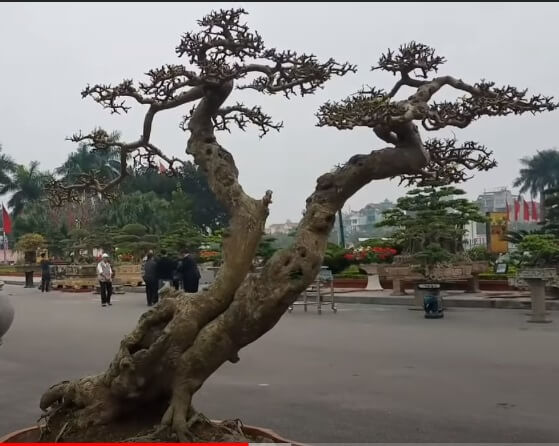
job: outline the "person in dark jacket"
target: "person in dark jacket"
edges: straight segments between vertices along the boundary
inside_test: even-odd
[[[180,275],[182,282],[184,291],[188,293],[194,293],[198,292],[199,285],[199,281],[201,276],[196,262],[193,256],[186,250],[183,253],[183,258],[179,261],[178,271]]]
[[[157,275],[160,287],[164,285],[164,283],[168,283],[171,285],[173,281],[174,273],[177,267],[177,262],[169,257],[168,256],[166,250],[161,250],[161,255],[157,261]]]
[[[145,285],[146,289],[147,305],[152,306],[158,302],[158,294],[159,284],[157,266],[157,262],[152,251],[147,254],[147,259],[144,265],[144,269],[143,278]]]
[[[46,257],[45,253],[41,253],[41,258],[40,264],[41,270],[41,292],[49,292],[50,285],[51,279],[51,271],[50,273],[51,262]]]

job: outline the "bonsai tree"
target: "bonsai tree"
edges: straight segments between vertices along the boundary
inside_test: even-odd
[[[25,263],[35,263],[37,258],[37,250],[46,246],[46,240],[41,234],[33,233],[28,233],[21,236],[16,245],[16,248],[24,253],[24,259]]]
[[[465,226],[471,221],[482,222],[486,221],[476,204],[460,197],[466,193],[462,190],[451,186],[442,187],[425,186],[408,192],[406,197],[398,199],[396,207],[383,212],[384,219],[377,225],[382,226],[389,226],[398,228],[393,236],[403,248],[403,253],[412,255],[420,252],[431,246],[437,246],[441,249],[445,249],[451,254],[463,252],[463,238],[466,232]]]
[[[498,254],[492,253],[489,251],[485,245],[478,245],[480,246],[475,246],[469,249],[466,253],[468,258],[473,261],[486,261],[494,264],[498,257]]]
[[[518,244],[515,251],[512,254],[512,260],[520,267],[544,267],[559,264],[559,238],[552,234],[526,234]]]
[[[155,249],[158,245],[158,237],[153,234],[149,234],[147,229],[144,225],[137,224],[128,224],[112,235],[116,247],[120,253],[129,255],[134,259],[140,259],[149,249]]]
[[[323,256],[323,264],[331,270],[333,274],[337,274],[341,272],[351,265],[354,256],[348,256],[348,250],[336,244],[328,243]]]
[[[240,436],[238,422],[215,426],[193,408],[193,397],[206,381],[224,362],[239,362],[239,351],[273,328],[292,303],[313,282],[319,272],[335,216],[346,200],[372,180],[399,176],[410,182],[463,179],[468,168],[488,168],[488,151],[475,143],[459,146],[452,141],[423,143],[416,121],[430,131],[452,126],[464,127],[482,116],[533,113],[557,108],[550,97],[531,97],[512,87],[497,88],[489,81],[471,85],[451,76],[428,78],[445,60],[429,48],[415,42],[382,56],[377,67],[397,75],[396,85],[388,92],[372,89],[338,102],[328,102],[318,111],[318,125],[347,129],[362,126],[371,128],[390,146],[364,155],[353,155],[344,165],[319,177],[315,189],[306,200],[306,209],[291,246],[275,253],[258,273],[249,273],[262,237],[272,193],[267,190],[259,200],[248,195],[240,185],[233,155],[218,142],[215,130],[229,130],[234,124],[243,129],[251,123],[257,126],[262,135],[282,127],[258,107],[226,102],[234,88],[284,96],[312,94],[331,78],[356,70],[353,66],[329,60],[321,62],[311,55],[266,48],[260,35],[242,23],[243,9],[212,12],[198,22],[202,30],[184,34],[177,48],[178,56],[185,56],[189,65],[168,65],[149,71],[147,81],[139,84],[127,79],[120,84],[89,86],[82,92],[112,112],[127,112],[129,99],[147,107],[139,139],[131,142],[114,142],[109,133],[101,129],[72,137],[76,141],[89,141],[96,151],[118,145],[123,167],[128,159],[146,163],[163,162],[171,172],[183,161],[167,155],[150,140],[155,116],[162,111],[190,106],[181,127],[189,133],[186,151],[207,176],[209,186],[230,214],[229,227],[225,230],[222,245],[222,265],[211,288],[185,298],[181,292],[170,291],[160,303],[141,317],[136,327],[122,342],[106,372],[54,385],[41,397],[40,406],[46,412],[43,440],[119,440],[133,437],[135,441],[191,440],[195,438],[229,439]],[[85,191],[111,197],[128,173],[122,166],[119,176],[105,184],[93,175],[75,183],[51,182],[49,189],[55,205]],[[432,102],[434,95],[445,86],[454,87],[464,95],[455,102]],[[396,99],[396,94],[403,85],[415,89],[407,99]]]
[[[420,251],[416,253],[412,257],[414,262],[418,264],[414,269],[421,274],[428,281],[438,281],[439,279],[436,273],[436,268],[441,266],[448,262],[450,262],[452,258],[452,254],[446,249],[435,243],[431,243]]]

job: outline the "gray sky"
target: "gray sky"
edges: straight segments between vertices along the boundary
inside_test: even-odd
[[[528,88],[535,92],[558,97],[559,4],[473,4],[459,3],[435,4],[321,3],[265,4],[237,2],[233,3],[29,4],[0,3],[0,144],[19,162],[39,160],[43,169],[52,169],[61,163],[75,146],[63,139],[79,129],[87,131],[96,126],[121,131],[124,139],[136,139],[141,132],[141,109],[137,108],[126,116],[111,115],[91,100],[81,100],[80,91],[88,83],[114,83],[126,78],[141,79],[146,70],[168,63],[179,63],[173,51],[182,33],[197,28],[195,22],[213,8],[243,6],[250,14],[246,19],[249,25],[260,32],[267,46],[313,53],[323,59],[331,57],[359,65],[359,73],[330,81],[317,95],[287,101],[281,97],[264,97],[254,92],[236,92],[230,101],[242,100],[248,105],[258,103],[277,120],[286,122],[282,132],[258,139],[256,130],[219,135],[221,143],[234,154],[241,173],[239,178],[249,193],[260,196],[269,188],[275,192],[269,223],[299,219],[306,198],[314,188],[316,177],[357,153],[364,153],[384,145],[367,129],[344,131],[315,127],[314,113],[325,100],[342,98],[366,84],[389,89],[394,79],[389,74],[369,71],[383,51],[412,40],[431,45],[449,61],[439,71],[474,82],[482,78]],[[479,174],[463,186],[472,198],[487,188],[510,185],[519,168],[518,159],[542,149],[559,146],[556,138],[559,112],[535,116],[487,118],[464,130],[454,129],[457,138],[478,140],[494,150],[499,166],[490,172]],[[177,128],[184,109],[157,115],[153,136],[154,142],[172,155],[184,154],[186,135]],[[397,198],[406,191],[394,181],[376,181],[364,188],[348,202],[348,208],[357,209],[368,203]],[[452,136],[449,131],[439,132],[440,136]]]

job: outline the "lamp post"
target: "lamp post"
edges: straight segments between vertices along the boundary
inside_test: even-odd
[[[343,222],[341,208],[338,212],[339,227],[340,239],[340,243],[343,248],[345,248],[345,238]]]

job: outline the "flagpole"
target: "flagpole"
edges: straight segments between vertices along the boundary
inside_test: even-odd
[[[4,260],[4,264],[8,263],[7,262],[6,243],[5,223],[4,220],[4,212],[2,214],[2,220],[3,240],[3,246]],[[4,211],[4,207],[2,202],[2,210]]]

